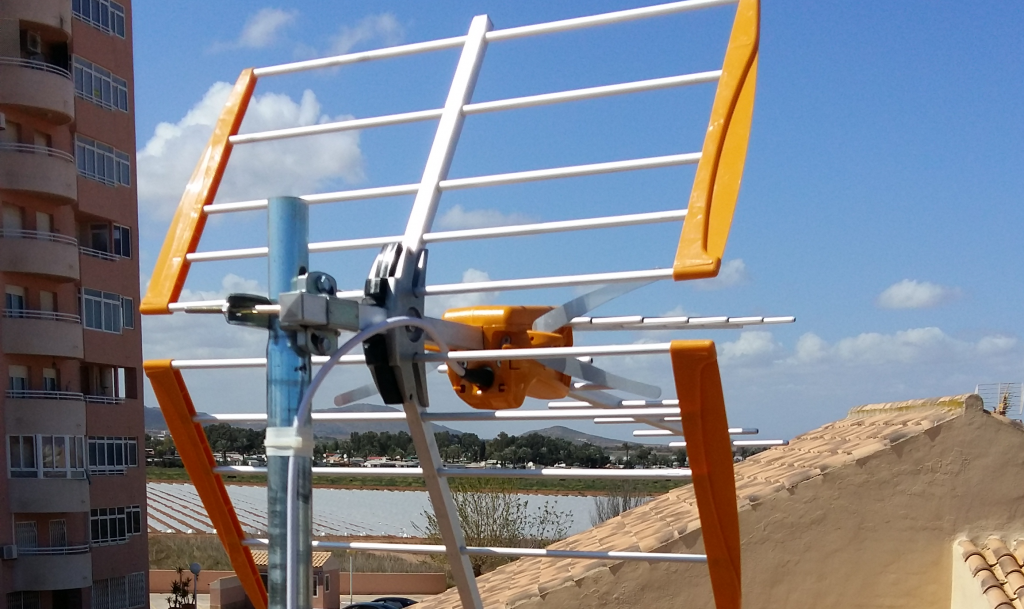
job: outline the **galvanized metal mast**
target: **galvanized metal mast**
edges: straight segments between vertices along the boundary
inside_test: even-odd
[[[312,511],[311,458],[302,456],[288,456],[288,451],[268,447],[268,531],[269,535],[268,600],[270,609],[284,609],[287,605],[287,566],[288,554],[286,546],[288,527],[292,526],[297,535],[296,543],[297,579],[292,584],[298,599],[294,609],[310,609]],[[292,197],[269,198],[268,229],[269,262],[268,283],[270,299],[276,300],[282,292],[294,291],[296,278],[308,272],[308,209],[305,201]],[[267,352],[267,404],[268,428],[292,428],[303,393],[311,380],[311,359],[309,354],[297,348],[293,334],[282,329],[275,315],[270,322]],[[294,522],[290,525],[287,512],[288,465],[290,457],[298,460],[297,508]],[[311,420],[307,415],[307,420],[299,422],[301,427],[311,427]]]

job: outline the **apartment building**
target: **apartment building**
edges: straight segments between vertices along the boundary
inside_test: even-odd
[[[0,327],[0,369],[9,378],[0,409],[0,436],[5,442],[0,480],[0,601],[9,609],[123,609],[148,606],[148,556],[146,532],[141,370],[142,352],[137,307],[139,292],[131,2],[125,0],[0,0],[0,276],[5,298]]]

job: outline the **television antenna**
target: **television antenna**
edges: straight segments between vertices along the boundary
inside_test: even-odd
[[[149,360],[144,365],[183,462],[245,590],[257,609],[304,609],[310,606],[310,556],[313,548],[445,554],[464,609],[483,607],[469,559],[473,555],[708,563],[717,607],[740,607],[740,547],[733,467],[733,435],[757,431],[728,426],[714,343],[706,340],[574,346],[573,334],[598,331],[707,330],[793,322],[793,317],[590,317],[591,310],[627,292],[657,281],[709,278],[718,275],[739,189],[752,114],[758,54],[759,2],[755,0],[686,0],[674,3],[497,30],[486,16],[474,17],[466,35],[242,71],[177,209],[140,310],[145,314],[208,313],[225,315],[229,323],[268,330],[267,358]],[[707,554],[469,547],[463,537],[448,479],[468,476],[526,478],[693,479]],[[466,116],[709,83],[718,83],[702,150],[661,156],[461,178],[447,176]],[[489,44],[729,5],[738,4],[721,69],[530,96],[473,103],[473,90]],[[400,124],[436,120],[437,128],[419,183],[225,203],[213,202],[234,146]],[[652,434],[685,437],[691,468],[659,470],[470,470],[445,468],[435,443],[432,424],[446,421],[556,420],[649,424]],[[462,49],[447,99],[441,108],[239,135],[238,131],[258,79],[442,50]],[[684,220],[674,261],[664,268],[439,284],[427,283],[427,249],[431,244],[680,222]],[[448,191],[677,166],[697,165],[688,208],[454,231],[433,230],[440,197]],[[443,545],[313,541],[311,537],[311,474],[422,476],[437,516]],[[316,421],[406,420],[422,467],[397,470],[312,467],[313,425]],[[309,243],[308,206],[412,194],[413,206],[403,235]],[[267,413],[197,415],[181,371],[266,367],[268,380]],[[191,264],[268,257],[268,295],[234,294],[222,301],[179,301]],[[331,368],[338,365],[366,365],[384,402],[402,405],[402,413],[313,413],[312,397]],[[268,467],[217,466],[201,427],[204,422],[266,421]],[[450,310],[437,319],[424,314],[426,297],[584,285],[596,288],[560,306],[487,306]],[[268,216],[268,245],[234,250],[197,251],[208,217],[264,209]],[[220,475],[260,472],[268,476],[268,539],[246,539]],[[593,366],[592,357],[671,356],[677,399],[661,399],[659,388]],[[363,289],[340,289],[333,275],[311,269],[309,254],[381,247]],[[427,369],[436,363],[447,374],[456,394],[476,411],[438,412],[428,408]],[[268,547],[269,598],[250,554],[250,547]],[[519,409],[527,396],[550,401],[547,410]],[[366,397],[371,391],[360,388],[339,395],[336,404]],[[339,347],[341,332],[355,333]],[[643,399],[622,399],[616,390]]]

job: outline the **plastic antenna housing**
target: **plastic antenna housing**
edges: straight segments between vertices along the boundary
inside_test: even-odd
[[[467,367],[468,372],[489,368],[493,375],[484,386],[474,382],[474,374],[469,374],[463,379],[450,368],[448,375],[457,396],[473,408],[487,410],[501,410],[521,407],[526,397],[542,399],[560,399],[567,396],[571,378],[534,360],[505,360],[507,361],[476,362]],[[553,308],[545,306],[484,306],[448,310],[442,317],[446,320],[480,327],[483,331],[485,349],[505,349],[573,346],[572,330],[567,325],[554,332],[541,332],[532,330],[533,322]]]

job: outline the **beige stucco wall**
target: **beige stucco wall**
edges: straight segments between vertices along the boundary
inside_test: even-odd
[[[40,513],[85,512],[89,511],[89,482],[84,479],[12,478],[8,480],[9,508],[11,513]]]
[[[56,590],[89,587],[92,583],[92,557],[90,553],[64,555],[29,555],[19,556],[14,562],[10,589],[14,591],[33,591]]]
[[[51,281],[72,281],[80,278],[79,248],[70,243],[28,238],[0,238],[0,272],[40,275]]]
[[[830,471],[741,510],[744,609],[845,607],[856,608],[950,607],[952,543],[962,537],[981,537],[1007,530],[1020,530],[1024,524],[1024,430],[979,411],[970,412],[848,465]],[[662,606],[713,608],[706,565],[620,563],[548,593],[546,597],[517,604],[521,609],[566,607],[623,608]],[[658,551],[702,552],[699,530],[667,545]]]
[[[4,403],[3,414],[6,434],[12,435],[25,434],[44,434],[86,436],[86,406],[84,401],[36,399],[15,399],[7,398]]]
[[[81,359],[84,352],[83,327],[78,323],[40,319],[12,318],[0,319],[0,345],[6,354],[37,355]]]

